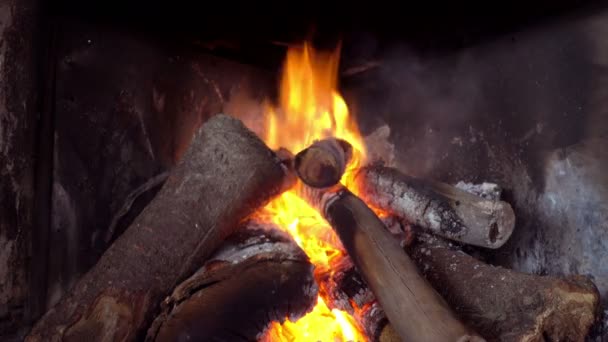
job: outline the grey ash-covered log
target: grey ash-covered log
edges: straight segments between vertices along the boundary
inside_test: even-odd
[[[409,253],[430,282],[440,292],[455,311],[488,340],[512,342],[547,341],[584,341],[595,319],[599,303],[599,296],[596,286],[585,276],[571,276],[564,279],[520,273],[515,271],[486,264],[458,250],[452,249],[444,239],[428,236],[409,247]]]
[[[37,323],[26,340],[31,341],[54,340],[75,341],[108,340],[130,340],[143,337],[161,300],[181,281],[193,273],[237,226],[239,222],[271,198],[285,189],[291,178],[278,157],[256,136],[239,121],[225,115],[217,115],[208,120],[196,133],[187,151],[154,199],[103,255],[96,265],[80,279],[70,292]]]
[[[224,242],[221,248],[192,276],[180,284],[162,304],[162,312],[155,320],[148,332],[147,341],[176,341],[180,340],[203,341],[259,340],[271,321],[283,322],[288,316],[293,322],[313,308],[317,294],[317,287],[313,275],[313,267],[304,253],[287,234],[278,230],[271,224],[265,224],[250,220]]]
[[[504,244],[512,234],[515,223],[515,215],[510,205],[506,202],[489,200],[476,196],[450,185],[438,182],[419,179],[406,175],[393,168],[376,165],[369,165],[357,171],[356,180],[365,199],[375,206],[388,211],[413,223],[431,231],[435,234],[464,243],[487,248],[498,248]]]

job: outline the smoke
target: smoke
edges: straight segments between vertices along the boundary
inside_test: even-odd
[[[426,59],[405,46],[395,46],[382,55],[377,69],[362,75],[350,82],[351,90],[347,91],[349,103],[353,103],[353,108],[364,130],[368,131],[385,123],[390,125],[392,134],[391,138],[399,150],[398,163],[401,168],[413,174],[424,175],[431,173],[446,156],[454,146],[461,147],[464,143],[478,140],[476,132],[470,130],[470,121],[479,113],[477,108],[482,96],[482,83],[469,51],[463,51],[453,57],[442,59]]]

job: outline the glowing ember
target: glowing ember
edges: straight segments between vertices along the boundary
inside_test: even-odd
[[[355,193],[354,182],[350,181],[351,170],[357,167],[362,161],[365,155],[364,145],[355,122],[349,118],[348,108],[344,100],[337,91],[337,75],[339,51],[326,55],[315,51],[309,46],[305,44],[302,48],[289,49],[284,67],[280,93],[280,104],[278,108],[267,106],[266,143],[272,148],[284,147],[296,153],[310,145],[314,140],[330,137],[337,137],[348,141],[354,148],[353,159],[341,181]],[[258,214],[274,222],[290,234],[309,257],[315,268],[316,279],[331,272],[332,266],[344,253],[340,241],[329,225],[317,211],[311,207],[293,191],[289,191],[270,203]],[[328,308],[324,299],[319,296],[316,307],[309,314],[295,322],[287,321],[281,325],[274,323],[264,339],[274,341],[352,341],[361,342],[367,340],[351,316],[346,312]]]

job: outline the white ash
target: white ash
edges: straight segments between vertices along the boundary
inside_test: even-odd
[[[305,260],[306,257],[301,250],[295,243],[289,242],[271,242],[257,243],[253,243],[245,246],[241,245],[236,246],[232,245],[227,246],[219,251],[211,260],[218,261],[225,261],[235,264],[239,263],[248,258],[264,253],[275,253],[273,254],[281,253],[285,259],[294,260]]]
[[[488,182],[484,182],[480,184],[476,184],[460,181],[454,186],[462,190],[483,198],[494,201],[500,200],[502,193],[502,188],[496,184]]]

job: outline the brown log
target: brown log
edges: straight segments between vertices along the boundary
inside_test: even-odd
[[[294,165],[295,171],[299,178],[306,184],[312,187],[319,188],[324,188],[337,184],[340,180],[352,155],[352,148],[350,144],[344,140],[333,138],[328,138],[315,142],[309,147],[298,153],[294,159]]]
[[[83,276],[70,292],[36,324],[28,337],[27,341],[125,341],[143,337],[146,329],[162,298],[181,281],[194,272],[235,228],[242,219],[284,189],[288,177],[284,167],[274,153],[239,121],[224,115],[217,115],[205,123],[196,133],[187,151],[154,199],[103,255],[95,266]]]
[[[313,275],[313,267],[305,254],[286,233],[276,230],[273,225],[249,222],[227,240],[217,252],[192,276],[180,284],[162,304],[162,312],[155,320],[148,332],[147,341],[175,341],[179,340],[206,341],[258,340],[260,335],[264,332],[272,321],[282,322],[288,317],[294,321],[312,309],[316,302],[317,288]]]
[[[486,264],[458,250],[452,249],[444,240],[434,237],[428,237],[425,241],[415,244],[409,248],[410,254],[418,266],[433,285],[444,297],[454,310],[483,336],[492,341],[583,341],[595,319],[599,301],[599,295],[595,286],[587,277],[575,276],[559,279],[554,277],[526,274]]]
[[[404,341],[481,341],[478,336],[459,321],[446,303],[419,272],[416,266],[403,250],[397,240],[387,231],[382,222],[364,202],[341,185],[328,189],[316,189],[302,185],[300,193],[308,202],[319,210],[337,233],[345,249],[385,312],[393,328]]]
[[[378,165],[370,165],[357,170],[356,181],[360,186],[361,194],[370,204],[388,211],[428,230],[435,234],[464,243],[487,248],[500,248],[509,238],[514,228],[515,222],[515,215],[510,205],[506,202],[487,200],[469,193],[447,184],[419,179],[408,176],[395,169]]]

